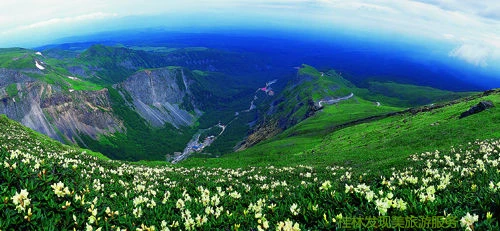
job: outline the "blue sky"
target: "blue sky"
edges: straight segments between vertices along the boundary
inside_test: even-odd
[[[449,58],[463,61],[472,67],[499,70],[500,64],[500,0],[399,0],[390,1],[374,0],[215,0],[186,0],[180,1],[164,0],[3,0],[0,3],[0,47],[20,46],[25,47],[42,45],[58,38],[105,31],[145,27],[188,28],[233,27],[237,26],[250,28],[259,26],[315,31],[326,35],[341,31],[397,41],[412,41],[416,43],[427,44],[431,50],[433,44],[445,44],[445,53]]]

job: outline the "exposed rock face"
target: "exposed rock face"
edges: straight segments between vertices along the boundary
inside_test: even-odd
[[[237,151],[245,150],[246,149],[260,142],[269,138],[273,137],[283,131],[284,130],[279,127],[277,122],[273,122],[275,123],[271,123],[263,124],[259,126],[245,139],[243,143],[241,143],[238,148],[237,146]]]
[[[123,131],[123,123],[113,114],[109,99],[109,95],[107,89],[96,91],[78,91],[68,92],[62,91],[60,87],[44,83],[37,82],[22,74],[12,72],[8,75],[11,81],[1,83],[0,88],[0,113],[5,114],[10,118],[19,121],[26,126],[60,141],[69,141],[74,143],[80,138],[79,135],[82,134],[95,138],[100,134],[112,133],[118,131]],[[16,84],[17,92],[15,96],[9,95],[6,90],[6,85]]]
[[[462,113],[459,118],[463,118],[469,116],[483,111],[489,108],[495,107],[494,106],[494,104],[490,101],[482,101],[476,105],[471,107],[469,110]]]
[[[35,80],[29,77],[21,72],[14,70],[7,69],[3,68],[0,68],[0,88],[6,87],[7,85],[15,83],[19,83],[34,82]]]
[[[107,89],[96,91],[65,91],[59,86],[48,84],[32,78],[25,74],[27,70],[0,69],[0,113],[5,114],[10,118],[18,121],[26,126],[60,141],[77,143],[82,140],[79,135],[86,135],[96,139],[99,135],[117,132],[126,132],[123,123],[113,111],[109,94]],[[136,73],[120,84],[115,85],[123,96],[130,99],[131,107],[154,126],[159,127],[169,123],[176,127],[191,126],[201,113],[194,104],[194,97],[189,90],[190,82],[181,68],[160,68],[162,69],[147,70]]]
[[[237,149],[237,151],[240,151],[250,147],[260,142],[273,137],[303,120],[313,115],[318,109],[314,102],[310,99],[304,100],[304,101],[297,96],[296,99],[298,103],[286,109],[280,108],[275,105],[279,105],[282,102],[286,102],[286,99],[280,98],[272,103],[267,113],[273,119],[259,123],[257,127],[250,134]]]
[[[169,123],[178,128],[182,126],[191,126],[195,120],[201,113],[196,107],[193,102],[193,97],[189,89],[189,81],[184,74],[183,70],[179,68],[160,68],[162,69],[147,70],[139,72],[131,76],[123,82],[115,86],[121,91],[122,95],[130,95],[133,106],[138,113],[152,125],[157,127],[165,125],[165,123]]]
[[[41,102],[41,109],[48,114],[53,119],[53,123],[64,136],[74,142],[79,133],[84,134],[96,139],[99,134],[105,134],[125,131],[122,122],[113,113],[107,88],[97,91],[75,91],[71,93],[63,93],[59,92]]]
[[[77,76],[88,77],[86,73],[84,68],[80,66],[71,66],[66,69],[73,75]]]

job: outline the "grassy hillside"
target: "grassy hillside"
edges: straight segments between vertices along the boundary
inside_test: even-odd
[[[103,84],[112,84],[121,82],[138,70],[145,68],[155,68],[165,66],[164,61],[157,55],[143,51],[133,50],[125,48],[113,47],[101,45],[93,45],[86,50],[73,61],[72,65],[79,65],[91,76],[93,81]]]
[[[0,50],[0,66],[18,70],[27,69],[30,76],[61,87],[65,90],[94,90],[122,80],[141,68],[162,66],[166,63],[196,63],[190,65],[220,67],[225,73],[203,69],[185,73],[193,82],[191,91],[206,101],[200,104],[206,112],[193,128],[175,129],[168,125],[158,129],[150,127],[125,101],[115,88],[109,88],[114,113],[123,121],[127,133],[103,136],[97,141],[87,137],[82,140],[92,149],[105,152],[114,159],[143,160],[138,162],[112,160],[99,153],[61,144],[0,115],[0,230],[317,230],[381,230],[388,229],[461,230],[500,230],[500,129],[500,89],[451,102],[444,102],[472,93],[453,93],[432,88],[389,82],[371,82],[367,89],[358,88],[335,71],[321,72],[305,64],[297,72],[296,79],[274,97],[262,96],[257,109],[237,116],[234,112],[247,109],[256,87],[262,87],[259,81],[269,76],[260,76],[248,81],[246,86],[228,73],[236,73],[242,67],[248,68],[244,77],[259,73],[248,71],[254,67],[246,62],[253,57],[227,58],[224,52],[215,52],[205,49],[151,50],[96,45],[82,52],[78,57],[61,53],[67,60],[50,59],[23,49]],[[219,121],[228,125],[225,132],[206,151],[216,155],[229,151],[248,129],[248,124],[260,116],[284,124],[283,132],[246,150],[215,158],[211,155],[200,154],[176,165],[161,161],[143,161],[163,159],[164,154],[179,151],[199,128],[211,127]],[[497,106],[459,120],[459,115],[481,101],[490,101]],[[68,65],[78,65],[94,82],[69,78]],[[355,96],[332,105],[319,106],[318,101],[347,96],[351,93]],[[5,85],[5,93],[12,98],[18,94],[17,84]],[[43,60],[44,70],[36,70],[35,59]],[[405,107],[431,103],[436,105],[409,109]],[[234,60],[218,66],[217,62]]]
[[[35,68],[35,63],[34,59],[35,55],[35,52],[27,49],[19,48],[7,48],[9,49],[2,48],[4,49],[0,49],[0,68],[12,68],[16,69],[31,68]]]
[[[298,70],[295,78],[293,78],[288,82],[286,87],[276,97],[266,97],[263,102],[256,101],[258,104],[258,110],[262,112],[260,120],[261,126],[264,127],[276,123],[280,130],[285,130],[309,117],[315,110],[319,108],[318,103],[321,100],[330,99],[347,96],[357,88],[332,70],[326,74],[320,72],[311,66],[304,64]]]
[[[257,145],[244,151],[226,155],[219,159],[192,159],[186,161],[185,166],[196,166],[202,163],[206,166],[236,167],[255,166],[264,166],[270,163],[280,166],[287,166],[293,164],[311,164],[317,166],[325,166],[333,164],[341,164],[363,169],[386,169],[406,163],[406,158],[412,154],[457,146],[477,139],[500,138],[500,134],[497,125],[500,121],[500,107],[496,107],[475,115],[461,119],[458,118],[460,114],[479,102],[483,100],[490,100],[496,105],[500,105],[500,95],[497,91],[489,95],[476,97],[471,100],[460,100],[455,104],[432,110],[415,114],[409,111],[391,116],[374,117],[365,121],[351,122],[369,115],[381,115],[396,108],[385,107],[368,106],[366,102],[354,103],[345,100],[337,106],[331,105],[316,115],[296,125],[276,138]]]
[[[402,108],[387,106],[378,106],[373,102],[368,101],[358,97],[353,98],[334,105],[327,105],[313,116],[291,128],[285,131],[276,138],[280,139],[292,136],[301,136],[299,135],[309,136],[322,137],[331,131],[332,127],[346,123],[351,121],[401,110]]]
[[[277,153],[286,152],[293,146],[293,150],[307,150],[318,144],[322,140],[324,135],[329,133],[333,128],[344,123],[397,111],[401,111],[405,108],[419,106],[430,103],[436,103],[449,101],[473,94],[472,92],[450,92],[429,87],[401,84],[392,82],[384,83],[372,82],[372,88],[359,88],[346,79],[334,70],[330,70],[326,72],[321,72],[311,66],[303,64],[298,70],[295,78],[289,81],[284,90],[271,102],[260,103],[259,109],[262,113],[259,121],[259,125],[247,138],[244,148],[264,140],[265,143],[270,143],[268,137],[279,134],[271,143],[275,141],[281,145],[262,146],[262,150],[271,150]],[[334,107],[328,106],[326,102],[337,100]],[[294,136],[288,140],[283,138]],[[349,99],[338,100],[345,97]],[[321,110],[318,114],[317,110]]]
[[[65,63],[62,61],[57,59],[49,58],[39,54],[32,50],[19,48],[11,48],[9,49],[0,49],[0,68],[4,68],[18,71],[30,77],[41,81],[47,83],[59,86],[65,91],[74,90],[99,90],[104,87],[101,86],[81,78],[77,78],[64,68]],[[39,70],[36,65],[37,62],[45,69]]]
[[[393,82],[384,82],[370,81],[368,89],[370,93],[363,95],[368,99],[381,102],[385,104],[403,107],[407,107],[437,103],[441,103],[478,93],[470,92],[454,92],[442,90],[430,87],[404,84]]]
[[[246,158],[253,159],[252,164],[267,163],[266,156],[273,156],[280,159],[278,162],[284,164],[285,160],[294,155],[311,149],[320,144],[326,135],[328,135],[335,127],[351,121],[377,115],[384,114],[402,109],[385,106],[378,107],[372,103],[356,97],[356,98],[341,102],[336,105],[328,105],[322,110],[318,112],[313,116],[286,130],[272,139],[264,141],[258,145],[236,154],[228,154],[230,159],[231,165],[241,163],[240,158]],[[294,158],[290,163],[296,160]],[[251,158],[256,157],[256,159]]]
[[[500,204],[500,173],[498,169],[500,140],[472,141],[459,146],[412,155],[404,159],[410,164],[397,166],[382,174],[376,174],[376,168],[369,171],[344,164],[304,165],[289,162],[290,166],[274,167],[271,159],[267,159],[266,167],[225,168],[195,167],[189,168],[156,163],[138,164],[109,160],[92,156],[87,152],[60,144],[27,129],[0,115],[0,159],[2,163],[0,174],[0,198],[4,199],[0,206],[0,230],[32,230],[36,229],[81,230],[124,230],[316,230],[423,228],[435,230],[463,229],[484,230],[496,230],[500,228],[498,221]]]

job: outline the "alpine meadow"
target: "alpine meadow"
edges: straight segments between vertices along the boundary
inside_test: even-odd
[[[492,0],[477,2],[459,1],[291,0],[139,1],[20,1],[7,0],[0,3],[0,123],[0,230],[162,230],[274,230],[281,231],[316,230],[500,230],[500,31],[499,2]]]

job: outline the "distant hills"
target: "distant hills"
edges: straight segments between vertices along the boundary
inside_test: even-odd
[[[293,53],[305,52],[297,57],[288,57],[285,51],[288,44],[284,43],[281,47],[264,48],[268,42],[262,40],[258,50],[235,48],[228,44],[228,49],[183,46],[175,47],[163,46],[157,43],[130,45],[134,43],[109,45],[81,43],[46,46],[38,50],[16,48],[0,50],[1,83],[0,90],[2,103],[0,112],[32,128],[64,143],[73,144],[99,151],[114,159],[137,160],[164,160],[166,156],[184,150],[188,142],[198,131],[219,124],[228,124],[226,131],[201,152],[201,156],[218,156],[247,148],[281,134],[296,133],[294,126],[300,123],[310,121],[317,113],[345,103],[364,105],[361,113],[355,112],[348,118],[341,118],[337,120],[346,122],[400,110],[404,108],[447,101],[469,95],[473,92],[454,92],[392,81],[386,78],[368,78],[364,80],[349,73],[331,69],[319,71],[312,66],[301,64],[292,65],[295,59],[309,55],[301,45]],[[265,83],[275,79],[271,88],[259,91]],[[320,126],[331,126],[326,119]],[[402,77],[401,82],[413,82]]]
[[[87,43],[52,45],[39,49],[0,49],[0,182],[0,230],[33,230],[41,229],[110,230],[330,230],[354,228],[393,229],[401,228],[499,230],[500,174],[498,169],[500,145],[500,89],[486,90],[441,71],[442,66],[429,70],[414,63],[393,59],[373,60],[373,53],[362,57],[356,71],[345,67],[357,56],[327,49],[319,51],[309,44],[298,45],[290,52],[293,42],[262,39],[252,48],[237,43],[246,39],[224,40],[229,43],[224,50],[223,41],[213,38],[208,43],[222,46],[205,47],[194,44],[174,46],[153,38],[145,43]],[[413,222],[415,218],[426,220],[419,223]]]

